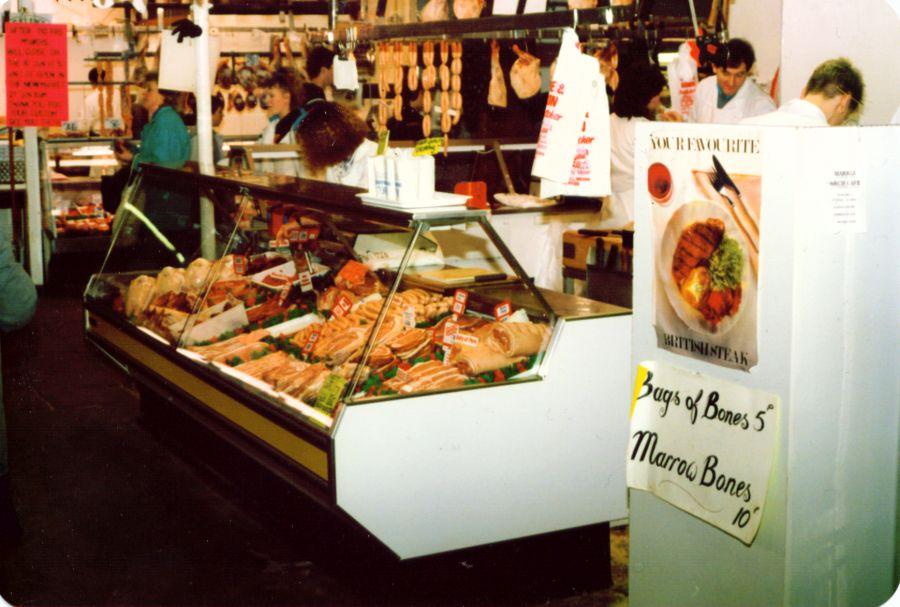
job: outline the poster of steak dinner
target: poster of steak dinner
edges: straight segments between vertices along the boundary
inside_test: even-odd
[[[759,281],[759,231],[761,207],[761,171],[760,138],[758,129],[701,125],[656,130],[650,135],[645,191],[638,190],[638,198],[649,198],[652,214],[653,234],[655,327],[659,347],[682,355],[727,367],[748,370],[758,363],[758,344],[757,293]]]

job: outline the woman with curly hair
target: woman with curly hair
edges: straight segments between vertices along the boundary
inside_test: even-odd
[[[376,142],[366,139],[368,129],[365,123],[351,110],[335,103],[319,100],[306,104],[307,115],[298,126],[296,130],[296,141],[302,148],[301,155],[307,178],[317,179],[339,184],[358,187],[366,187],[366,159],[375,155],[377,148]]]

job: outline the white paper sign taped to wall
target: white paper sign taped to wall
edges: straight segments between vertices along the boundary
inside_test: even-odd
[[[750,545],[759,529],[775,452],[780,404],[779,396],[656,362],[642,362],[638,368],[633,400],[626,470],[628,488],[645,490]]]
[[[187,37],[178,43],[178,36],[170,30],[166,30],[161,34],[159,73],[159,88],[176,91],[195,92],[196,86],[196,60],[195,39]],[[209,70],[211,82],[215,79],[216,67],[220,52],[220,38],[211,36],[209,40]]]

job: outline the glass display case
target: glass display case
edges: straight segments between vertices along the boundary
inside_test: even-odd
[[[129,185],[104,264],[85,291],[87,337],[143,384],[231,437],[233,444],[326,504],[341,509],[402,557],[416,556],[624,516],[624,441],[627,425],[629,318],[626,310],[536,288],[492,228],[486,212],[457,207],[410,211],[362,204],[355,188],[272,176],[241,178],[213,177],[145,165]],[[495,486],[468,500],[487,507],[472,531],[459,518],[465,511],[437,514],[428,501],[450,503],[497,473],[476,473],[477,466],[492,462],[513,475],[521,467],[521,486],[497,500]],[[542,501],[533,497],[526,508],[514,504],[535,473],[549,476],[558,498],[575,500],[544,520],[532,520],[528,512]],[[609,451],[608,472],[622,477],[622,488],[601,498],[597,482],[584,476],[598,462],[584,460]],[[588,363],[577,352],[603,336],[619,343]],[[465,443],[487,432],[483,440],[453,455],[442,442],[467,427]],[[591,392],[601,401],[607,389],[620,407],[617,411],[590,405]],[[523,440],[561,451],[538,457],[523,452]],[[583,374],[594,361],[604,365],[589,382]],[[575,428],[590,417],[598,424],[589,432]],[[489,528],[493,515],[507,519],[505,525]],[[447,475],[460,478],[446,486],[434,483]],[[415,510],[424,527],[413,535]],[[588,442],[569,456],[582,433]],[[557,407],[565,420],[545,419]],[[390,498],[374,498],[395,483]],[[596,441],[596,432],[609,432],[610,440]],[[566,365],[566,372],[552,371],[554,361]]]

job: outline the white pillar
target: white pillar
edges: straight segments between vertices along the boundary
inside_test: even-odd
[[[199,152],[199,168],[202,175],[214,174],[215,170],[212,143],[211,94],[211,85],[209,63],[209,0],[195,0],[192,9],[193,22],[204,31],[195,42],[197,75],[195,92],[196,100],[197,133]],[[215,242],[214,210],[212,204],[208,199],[201,197],[200,207],[201,253],[208,260],[216,257]]]

